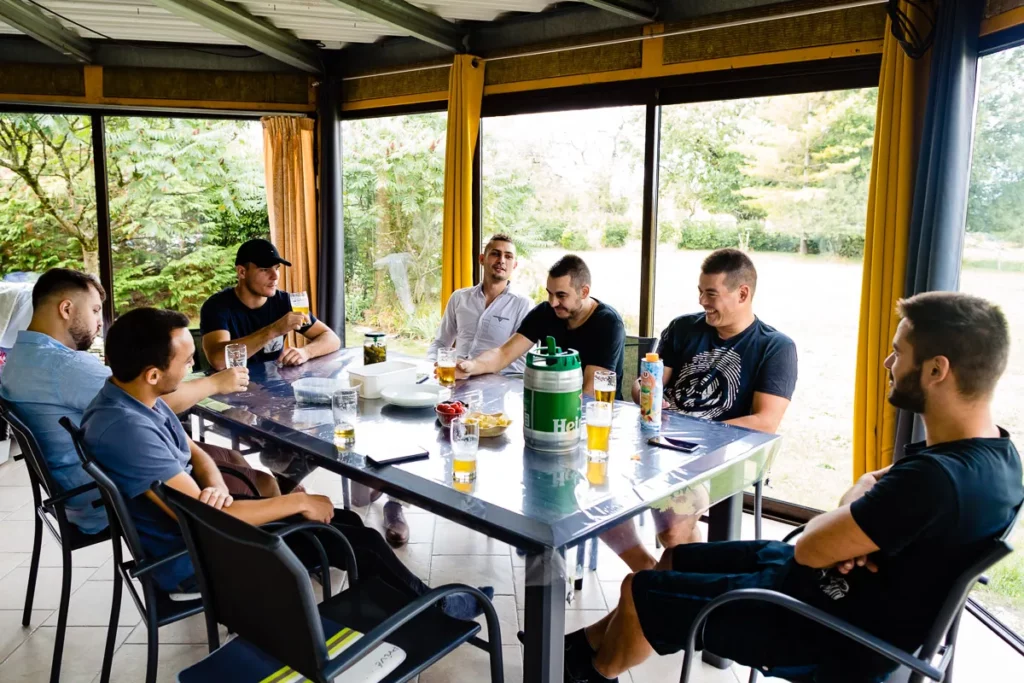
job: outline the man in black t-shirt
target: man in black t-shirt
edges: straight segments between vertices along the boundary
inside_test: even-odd
[[[991,403],[996,384],[1006,368],[1009,350],[1009,328],[1000,309],[983,299],[959,293],[929,292],[898,302],[901,319],[885,366],[890,373],[889,403],[922,416],[927,440],[907,447],[904,457],[889,467],[863,475],[842,498],[837,509],[813,518],[794,546],[774,541],[738,541],[684,545],[666,550],[655,569],[632,574],[623,580],[618,607],[601,621],[566,636],[565,681],[604,683],[656,653],[666,655],[682,649],[691,624],[710,600],[738,588],[769,588],[803,600],[907,651],[919,648],[958,576],[975,562],[986,545],[1006,532],[1024,500],[1021,459],[1007,433],[992,422]],[[820,683],[882,680],[896,665],[798,615],[764,603],[734,603],[716,612],[698,636],[697,646],[774,676]]]
[[[340,340],[334,332],[310,313],[308,317],[293,311],[289,294],[278,290],[281,265],[291,266],[280,255],[272,243],[262,239],[254,239],[240,245],[236,257],[237,284],[212,295],[202,306],[200,324],[203,350],[212,366],[219,370],[225,367],[224,349],[230,343],[246,343],[249,364],[278,361],[283,365],[296,366],[340,348]],[[284,336],[295,330],[305,337],[308,343],[300,348],[284,348]]]
[[[794,392],[797,376],[797,353],[794,341],[755,316],[752,305],[757,283],[757,274],[753,262],[745,253],[736,249],[719,249],[703,260],[698,284],[699,300],[704,312],[676,317],[661,334],[658,352],[664,363],[665,407],[691,416],[773,433],[777,430]],[[660,542],[666,548],[702,540],[698,524],[700,515],[710,504],[705,487],[696,486],[660,502],[651,509]],[[601,536],[635,572],[653,567],[657,561],[643,545],[634,524],[630,521]],[[638,379],[632,388],[633,401],[639,402],[639,383]]]
[[[593,394],[594,374],[602,369],[616,372],[617,381],[621,382],[623,363],[625,332],[622,320],[614,308],[590,296],[591,276],[589,269],[580,257],[566,254],[549,269],[547,281],[548,301],[537,305],[525,318],[514,335],[500,347],[486,351],[473,359],[459,363],[457,373],[460,378],[498,372],[522,356],[537,342],[553,336],[558,346],[564,349],[574,349],[579,353],[584,372],[584,393]]]

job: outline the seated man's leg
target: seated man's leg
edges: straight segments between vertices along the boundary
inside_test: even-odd
[[[295,491],[304,491],[301,481],[319,466],[313,461],[301,454],[267,442],[261,439],[249,439],[260,448],[259,458],[261,463],[273,472],[278,481],[281,493],[286,494]]]
[[[698,525],[701,515],[710,507],[710,498],[707,489],[700,484],[677,494],[670,499],[671,503],[663,509],[651,509],[658,538],[664,548],[673,548],[679,545],[702,542],[703,536]]]
[[[636,527],[634,520],[631,519],[607,531],[599,536],[629,567],[634,572],[655,568],[657,561],[643,544]]]
[[[242,455],[237,451],[213,445],[205,442],[201,447],[218,465],[223,465],[240,472],[250,480],[256,487],[260,497],[274,497],[282,494],[274,476],[253,468],[247,463]],[[252,492],[247,485],[236,477],[226,473],[223,478],[231,495],[251,496]]]

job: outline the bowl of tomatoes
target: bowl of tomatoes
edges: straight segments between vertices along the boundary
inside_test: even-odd
[[[435,407],[435,411],[439,422],[444,428],[448,428],[453,420],[457,417],[464,415],[467,411],[467,406],[460,401],[445,401],[438,403]]]

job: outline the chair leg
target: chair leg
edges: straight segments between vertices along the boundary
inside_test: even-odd
[[[63,648],[65,638],[70,598],[72,571],[71,550],[66,546],[62,546],[62,554],[63,564],[61,596],[58,613],[58,620],[51,666],[51,672],[50,679],[51,683],[59,683],[62,660]]]
[[[585,555],[587,542],[583,541],[577,546],[576,553],[576,572],[575,577],[579,583],[581,582],[583,577],[584,571]]]
[[[146,674],[146,683],[156,683],[156,679],[158,663],[159,641],[159,627],[157,623],[156,604],[155,590],[146,590],[146,613],[148,637],[147,665]]]
[[[100,683],[109,683],[112,667],[112,662],[116,641],[123,586],[119,570],[119,558],[115,558],[114,578],[112,592],[111,610],[108,625],[108,632],[104,652],[101,674]]]
[[[592,571],[596,571],[598,566],[598,555],[599,539],[594,537],[591,541],[590,554],[589,569]]]
[[[755,540],[761,540],[762,536],[762,506],[763,482],[760,480],[755,483],[754,502],[754,514],[755,536]]]
[[[39,566],[42,538],[42,520],[37,514],[35,518],[35,524],[33,545],[28,582],[23,615],[23,626],[28,627],[30,623]]]
[[[756,683],[758,679],[758,672],[757,668],[751,667],[750,671],[750,675],[748,679],[748,683]]]

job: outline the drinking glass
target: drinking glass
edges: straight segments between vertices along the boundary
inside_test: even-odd
[[[586,405],[587,448],[591,456],[597,458],[606,457],[609,449],[610,433],[612,421],[613,403],[598,401],[592,401]]]
[[[476,479],[476,464],[479,441],[479,424],[474,421],[467,421],[465,417],[460,416],[452,420],[450,427],[450,438],[453,456],[453,476],[455,482],[468,482]]]
[[[302,314],[306,323],[310,323],[310,307],[307,292],[303,291],[289,294],[293,312]]]
[[[437,356],[437,376],[439,384],[444,387],[451,387],[455,386],[456,361],[456,353],[454,348],[439,348]]]
[[[225,348],[225,364],[226,368],[241,367],[246,367],[247,363],[247,345],[240,343],[228,344]]]
[[[594,381],[595,399],[600,402],[614,403],[616,390],[616,372],[605,370],[598,370],[594,376]]]
[[[358,408],[358,389],[353,387],[339,387],[332,393],[332,406],[334,421],[334,442],[337,447],[343,448],[353,445],[355,441],[355,425]]]
[[[473,390],[464,393],[459,399],[466,405],[467,410],[467,414],[477,412],[482,412],[483,406],[483,393],[479,390]]]

